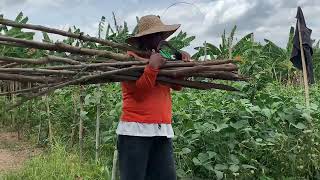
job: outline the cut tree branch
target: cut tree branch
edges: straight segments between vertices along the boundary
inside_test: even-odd
[[[0,56],[0,61],[8,62],[12,62],[20,64],[32,64],[36,65],[45,64],[49,62],[62,62],[68,64],[77,65],[81,64],[80,62],[67,58],[60,57],[54,56],[48,56],[37,59],[22,58],[10,57],[4,56]]]
[[[126,51],[128,50],[136,52],[140,54],[147,54],[145,53],[147,52],[138,50],[135,48],[126,44],[123,44],[110,41],[97,38],[89,36],[90,35],[83,35],[83,33],[79,33],[79,34],[74,33],[53,28],[51,28],[39,25],[26,24],[18,23],[14,21],[2,18],[0,18],[0,24],[20,28],[24,28],[29,29],[36,30],[49,33],[56,34],[67,37],[69,37],[77,39],[84,41],[95,42],[103,45],[110,46],[114,48],[117,48]]]

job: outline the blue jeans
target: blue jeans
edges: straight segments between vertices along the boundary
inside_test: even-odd
[[[120,164],[120,180],[176,180],[176,175],[175,164],[173,154],[172,139],[165,137],[143,137],[131,136],[119,135],[118,138],[119,166]]]

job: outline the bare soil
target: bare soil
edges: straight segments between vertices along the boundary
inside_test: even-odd
[[[15,132],[0,132],[0,173],[17,170],[23,166],[24,162],[32,157],[41,153],[41,149],[40,148],[36,148],[30,143],[23,139],[18,139],[18,134]]]

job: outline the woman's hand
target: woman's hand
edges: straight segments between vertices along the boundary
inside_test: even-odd
[[[154,51],[150,57],[149,61],[149,65],[153,68],[158,69],[163,65],[165,64],[166,60],[166,59],[162,57],[160,53],[156,53]]]
[[[190,54],[184,51],[180,51],[180,52],[182,56],[182,61],[189,62],[190,62],[191,58]]]

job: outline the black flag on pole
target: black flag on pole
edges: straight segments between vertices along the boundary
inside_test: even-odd
[[[313,67],[312,58],[313,53],[311,37],[312,30],[307,27],[305,21],[303,13],[301,8],[299,6],[298,8],[296,17],[297,19],[295,34],[293,40],[293,47],[291,55],[291,59],[290,59],[294,66],[299,69],[302,70],[302,64],[300,47],[299,36],[298,27],[298,23],[300,23],[301,34],[303,47],[305,56],[306,65],[308,80],[309,83],[313,85],[314,81]]]

